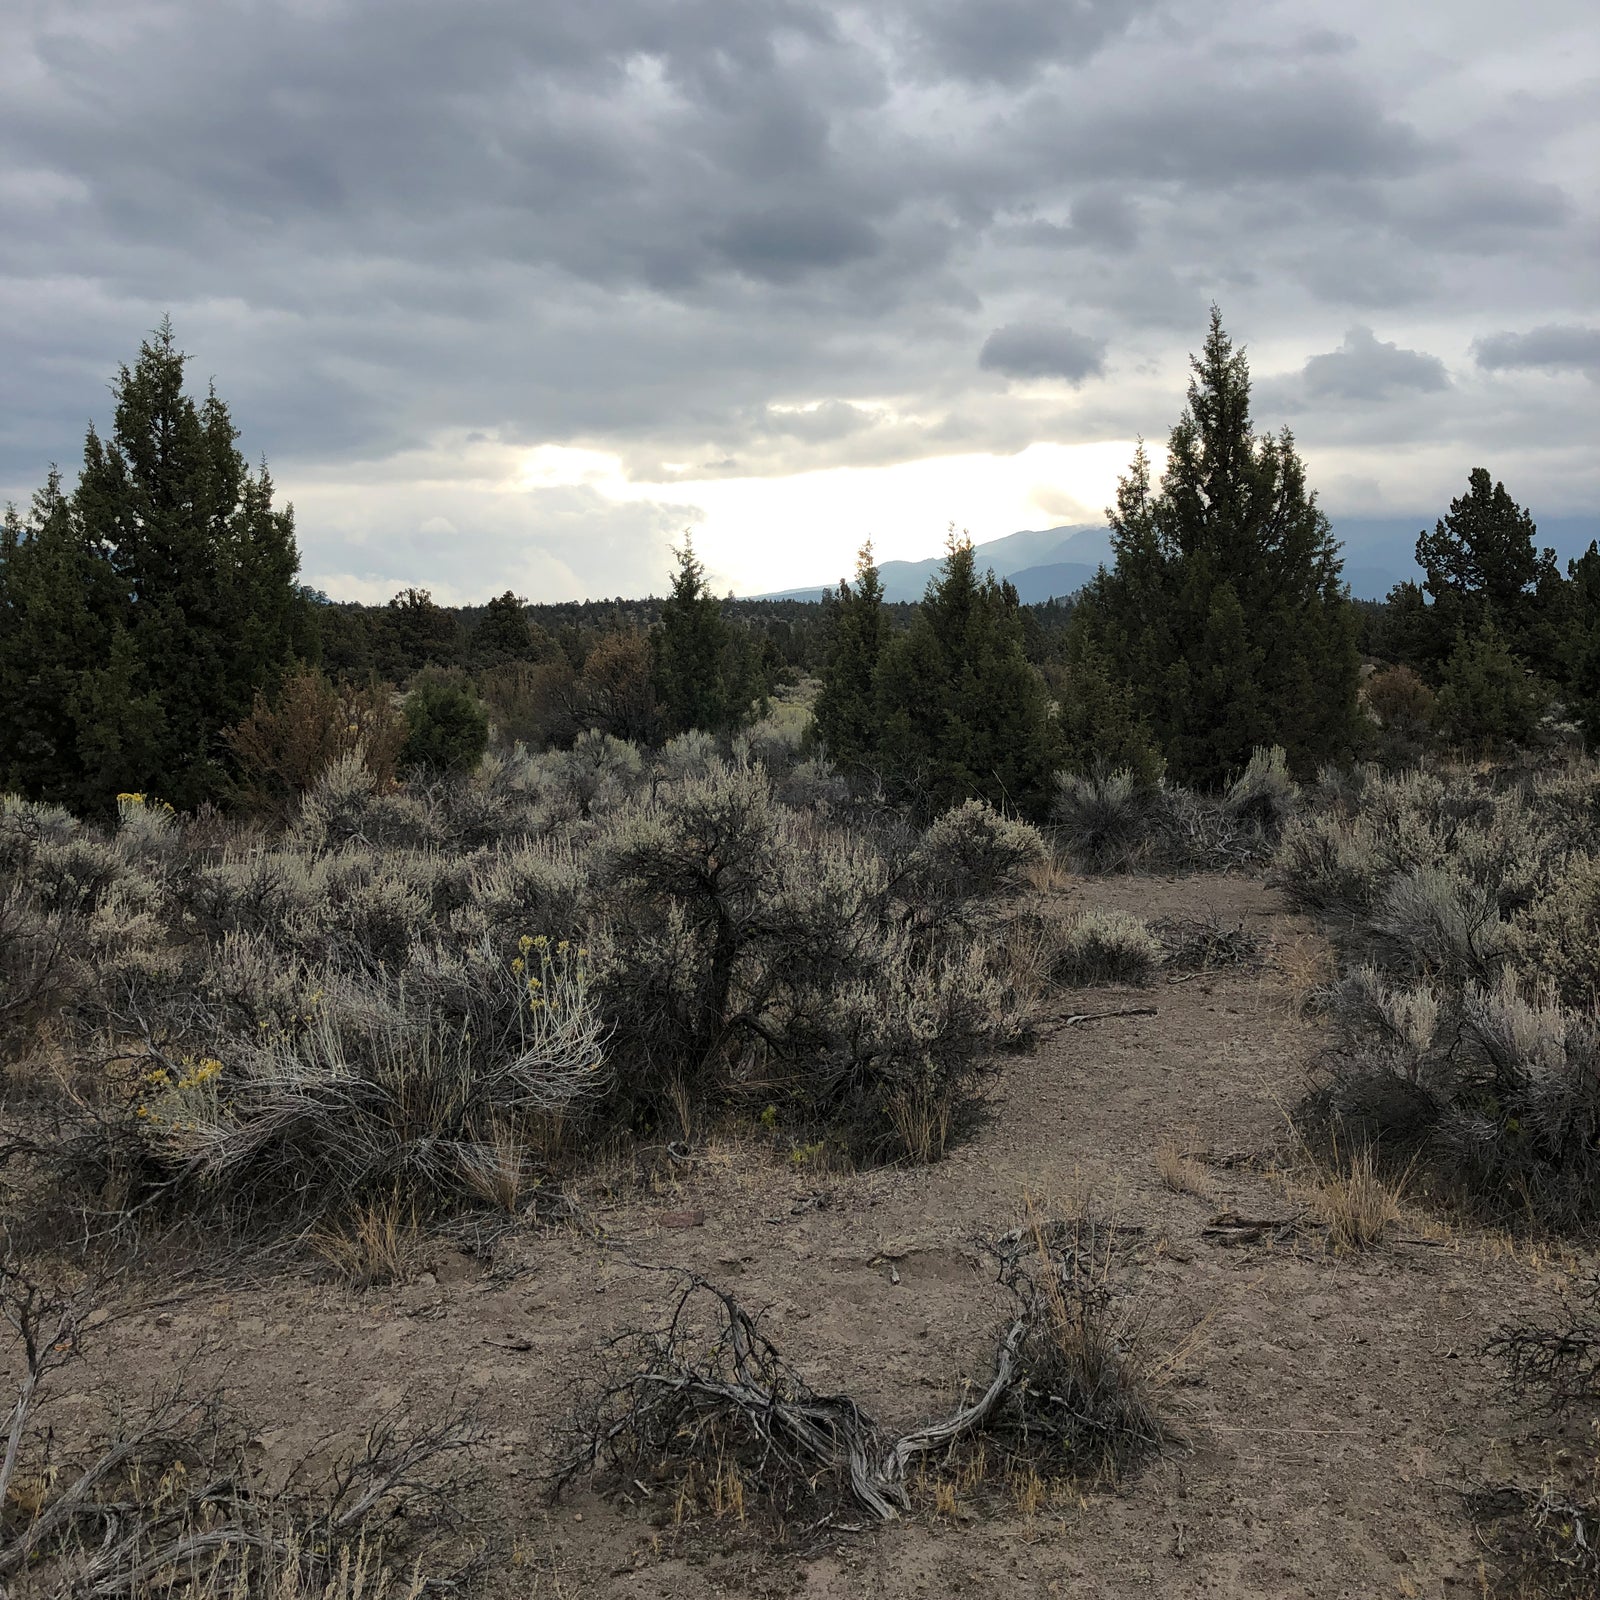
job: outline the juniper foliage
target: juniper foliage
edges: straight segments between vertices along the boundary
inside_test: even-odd
[[[1170,434],[1168,463],[1158,490],[1152,487],[1150,460],[1142,444],[1109,512],[1116,562],[1086,589],[1074,618],[1134,695],[1134,710],[1147,720],[1175,778],[1188,783],[1219,786],[1245,765],[1255,747],[1282,744],[1297,770],[1347,751],[1357,730],[1357,621],[1343,583],[1337,544],[1311,490],[1291,432],[1258,436],[1251,426],[1249,373],[1244,351],[1234,347],[1213,307],[1210,330],[1194,366],[1186,410]]]

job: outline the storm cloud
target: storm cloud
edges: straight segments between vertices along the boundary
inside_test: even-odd
[[[1489,371],[1517,369],[1568,370],[1583,372],[1593,378],[1600,378],[1600,328],[1571,325],[1545,325],[1521,334],[1504,332],[1475,341],[1473,352],[1478,365]]]
[[[1306,362],[1303,375],[1307,392],[1313,397],[1376,402],[1397,393],[1438,391],[1450,387],[1444,363],[1437,357],[1423,352],[1401,348],[1394,342],[1379,341],[1370,327],[1358,326],[1350,328],[1338,350],[1313,356]]]
[[[855,526],[846,478],[811,550],[771,534],[758,508],[797,474],[882,472],[1056,444],[1092,452],[1171,425],[1212,300],[1250,353],[1264,426],[1290,417],[1328,502],[1356,484],[1363,509],[1431,510],[1494,440],[1492,471],[1538,509],[1600,505],[1592,416],[1551,396],[1553,374],[1596,371],[1594,56],[1586,8],[1556,0],[1517,16],[1479,2],[1410,19],[1381,4],[1160,0],[799,0],[540,0],[317,0],[217,6],[196,0],[28,0],[0,15],[0,492],[25,498],[53,459],[70,466],[118,364],[168,311],[200,384],[214,377],[244,435],[299,507],[306,576],[338,592],[429,581],[467,596],[524,582],[548,597],[658,586],[667,535],[705,514],[714,571],[749,587],[827,575],[870,532],[885,555],[929,554],[943,525]],[[1035,503],[1102,502],[1099,482],[1039,484]],[[746,485],[747,525],[717,511],[730,479]]]
[[[1024,322],[997,329],[986,340],[979,354],[979,368],[1021,378],[1059,378],[1077,386],[1089,377],[1103,375],[1105,369],[1106,341],[1075,332],[1069,327]]]

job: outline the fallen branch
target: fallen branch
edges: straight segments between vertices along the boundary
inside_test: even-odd
[[[1162,1433],[1143,1391],[1139,1367],[1129,1359],[1132,1329],[1103,1273],[1113,1235],[1142,1231],[1035,1222],[988,1246],[1001,1262],[1000,1282],[1018,1302],[997,1343],[993,1374],[980,1395],[947,1415],[891,1437],[847,1395],[819,1395],[805,1383],[730,1293],[686,1271],[673,1309],[659,1330],[623,1334],[608,1347],[608,1374],[575,1413],[546,1481],[553,1499],[577,1478],[604,1466],[636,1488],[652,1474],[676,1476],[685,1490],[706,1490],[718,1509],[753,1488],[781,1524],[832,1525],[847,1502],[886,1522],[909,1510],[908,1474],[919,1459],[981,1437],[1001,1461],[1039,1465],[1050,1473],[1096,1476],[1159,1444]],[[709,1334],[698,1313],[710,1313]]]
[[[1288,1217],[1266,1218],[1247,1218],[1236,1213],[1224,1212],[1201,1230],[1201,1236],[1229,1245],[1255,1243],[1270,1235],[1274,1242],[1284,1242],[1299,1233],[1326,1228],[1327,1224],[1310,1219],[1303,1214]]]

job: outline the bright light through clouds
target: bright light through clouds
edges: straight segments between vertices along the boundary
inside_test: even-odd
[[[510,588],[537,600],[661,592],[671,542],[690,526],[719,586],[749,592],[836,580],[868,535],[884,559],[935,554],[951,521],[981,538],[1099,517],[1139,435],[1165,440],[1213,299],[1251,355],[1261,425],[1292,424],[1330,511],[1434,516],[1483,464],[1540,517],[1600,509],[1600,279],[1596,275],[1600,51],[1581,0],[1401,5],[1373,0],[797,0],[539,0],[376,0],[232,7],[191,0],[78,0],[0,9],[0,496],[26,500],[54,459],[71,468],[89,419],[107,423],[106,382],[169,311],[198,387],[214,377],[252,456],[264,452],[297,511],[305,577],[336,595],[380,600],[409,583],[464,601]]]
[[[951,522],[981,542],[1026,528],[1099,521],[1133,449],[1131,442],[1077,446],[1037,444],[1009,458],[990,454],[950,456],[881,467],[825,469],[779,480],[737,479],[702,482],[692,490],[702,514],[696,526],[697,545],[712,570],[752,593],[847,577],[861,543],[871,538],[878,559],[921,559],[939,549]]]

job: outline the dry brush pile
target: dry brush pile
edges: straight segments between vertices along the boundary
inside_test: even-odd
[[[1590,1227],[1600,1208],[1600,767],[1576,763],[1545,772],[1380,774],[1368,769],[1324,781],[1320,801],[1289,823],[1277,858],[1280,878],[1297,904],[1322,914],[1341,952],[1341,977],[1327,998],[1341,1031],[1319,1106],[1332,1122],[1423,1158],[1434,1174],[1474,1207],[1500,1219],[1563,1227]]]
[[[954,1503],[955,1491],[1005,1497],[1030,1510],[1048,1496],[1114,1483],[1163,1445],[1170,1428],[1157,1406],[1173,1360],[1158,1358],[1117,1257],[1130,1231],[1091,1218],[1051,1221],[1030,1213],[1024,1224],[987,1244],[1002,1295],[992,1368],[948,1414],[898,1432],[875,1420],[849,1395],[816,1392],[729,1291],[686,1272],[659,1327],[624,1331],[603,1348],[600,1373],[582,1393],[550,1468],[550,1491],[556,1498],[576,1480],[595,1476],[603,1490],[634,1501],[635,1491],[656,1502],[659,1520],[681,1523],[702,1517],[756,1519],[780,1540]]]
[[[355,754],[341,759],[311,788],[286,827],[268,832],[210,815],[184,820],[127,796],[115,831],[85,827],[60,810],[7,799],[0,808],[0,1019],[15,1135],[5,1154],[101,1217],[174,1208],[306,1224],[387,1196],[423,1211],[468,1202],[524,1204],[560,1161],[615,1137],[683,1138],[717,1118],[737,1117],[852,1161],[935,1157],[969,1099],[983,1058],[1025,1036],[1029,1000],[998,913],[1046,853],[1038,833],[972,802],[917,834],[892,817],[856,809],[827,769],[801,764],[774,778],[757,760],[724,761],[705,740],[677,740],[652,764],[630,745],[594,734],[568,752],[487,761],[473,779],[403,787],[378,781]]]

